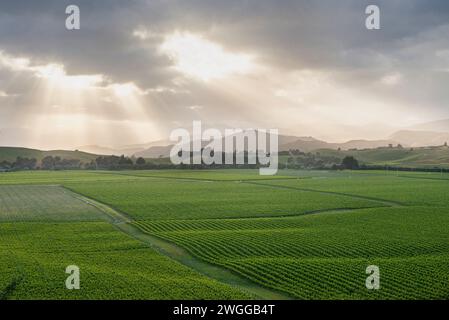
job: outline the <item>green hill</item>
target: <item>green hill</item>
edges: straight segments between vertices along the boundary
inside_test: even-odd
[[[88,153],[80,151],[55,150],[47,151],[43,151],[35,149],[24,148],[16,147],[0,147],[0,162],[5,161],[11,162],[15,161],[17,157],[28,158],[36,158],[39,163],[43,158],[47,156],[51,156],[55,157],[58,156],[63,159],[78,159],[84,162],[89,162],[96,159],[98,155]]]
[[[325,149],[317,150],[321,155],[343,158],[346,156],[353,156],[362,163],[369,165],[383,165],[409,167],[420,167],[425,168],[442,167],[446,168],[449,167],[449,147],[445,146],[441,146],[437,147],[405,148],[396,148],[398,147],[388,148],[388,147],[372,149],[340,151],[336,150]]]

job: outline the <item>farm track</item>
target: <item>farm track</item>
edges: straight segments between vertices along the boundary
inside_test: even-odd
[[[383,199],[374,197],[364,196],[338,192],[330,191],[319,190],[307,188],[278,185],[264,183],[260,183],[251,181],[244,181],[244,183],[263,186],[267,187],[285,189],[302,191],[319,193],[323,194],[327,194],[336,195],[355,198],[373,201],[383,203],[389,206],[407,206],[407,204],[400,202]]]
[[[94,200],[75,191],[65,186],[59,185],[64,189],[73,197],[85,203],[98,209],[102,212],[106,214],[108,219],[113,223],[124,222],[131,222],[132,218],[127,214],[116,209],[108,205],[96,200]]]
[[[294,298],[285,293],[274,290],[258,284],[226,268],[206,262],[198,258],[191,254],[185,249],[169,241],[144,232],[132,224],[133,219],[126,215],[112,208],[107,205],[92,199],[66,188],[76,198],[90,205],[95,207],[107,215],[110,221],[114,227],[132,237],[148,245],[160,253],[208,277],[240,289],[260,299],[275,300],[290,300]]]

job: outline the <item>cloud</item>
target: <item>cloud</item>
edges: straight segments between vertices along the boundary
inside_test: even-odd
[[[203,106],[196,105],[193,105],[186,107],[191,110],[200,110],[204,108]]]
[[[321,1],[291,0],[210,1],[190,0],[158,1],[76,0],[81,10],[81,30],[74,32],[65,30],[65,7],[73,2],[67,0],[17,1],[0,2],[0,129],[8,124],[20,128],[39,114],[77,115],[91,126],[104,126],[104,134],[118,128],[131,132],[146,123],[154,129],[144,137],[139,137],[145,130],[135,130],[136,134],[117,135],[117,144],[134,143],[125,139],[153,140],[153,133],[159,130],[162,135],[169,131],[174,122],[186,126],[198,117],[214,126],[228,126],[279,127],[294,133],[310,133],[318,128],[327,128],[326,135],[338,137],[350,122],[367,122],[371,117],[384,126],[395,126],[406,119],[421,119],[449,117],[448,102],[449,52],[449,2],[442,0],[376,0],[381,10],[381,31],[368,31],[365,27],[365,7],[372,2],[367,0]],[[363,130],[352,129],[347,135],[366,137]],[[100,140],[101,132],[95,131],[98,135],[89,138]],[[185,106],[208,106],[194,109]],[[56,112],[52,105],[60,105]],[[378,114],[388,114],[383,119]]]
[[[206,39],[201,36],[189,33],[183,33],[175,32],[164,37],[164,41],[159,48],[162,54],[166,54],[174,64],[174,69],[189,77],[191,77],[205,81],[222,78],[230,75],[239,74],[246,75],[256,68],[252,57],[244,54],[227,52],[220,46]]]
[[[388,74],[381,78],[381,83],[388,86],[395,86],[400,83],[403,76],[402,75],[402,74],[395,72],[397,73],[392,73]]]

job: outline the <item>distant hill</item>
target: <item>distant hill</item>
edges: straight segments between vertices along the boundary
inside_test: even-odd
[[[144,149],[140,148],[130,148],[118,149],[105,147],[94,145],[90,145],[86,146],[82,146],[77,149],[85,152],[93,154],[102,155],[114,155],[119,156],[123,155],[127,156],[131,156],[135,153],[140,151]]]
[[[445,120],[441,120],[424,123],[412,126],[408,129],[412,130],[427,131],[439,132],[443,132],[448,133],[449,131],[449,119],[443,119]]]
[[[286,151],[294,149],[298,149],[304,152],[308,152],[320,149],[340,149],[344,150],[355,149],[369,149],[381,147],[386,147],[390,144],[397,145],[398,143],[395,139],[387,140],[351,140],[346,142],[340,143],[331,143],[310,137],[300,137],[293,142],[284,144],[280,144],[280,151]]]
[[[334,148],[335,149],[341,148],[342,150],[359,149],[371,149],[375,148],[386,147],[391,144],[396,147],[399,143],[399,141],[395,139],[390,139],[388,140],[351,140],[345,143],[333,144]],[[402,145],[406,146],[406,143]]]
[[[347,150],[355,148],[359,149],[372,148],[385,147],[390,144],[397,145],[399,142],[392,140],[353,140],[342,143],[331,143],[313,138],[314,137],[303,137],[279,135],[279,151],[286,151],[299,149],[304,152],[309,152],[320,149],[338,149]],[[156,144],[145,150],[137,152],[133,155],[137,157],[151,158],[168,157],[173,144],[165,145],[156,145]],[[202,142],[203,146],[207,145],[207,142]],[[236,133],[234,137],[239,136]]]
[[[310,137],[304,138],[297,137],[294,141],[287,143],[282,144],[281,142],[279,145],[279,151],[285,151],[294,150],[298,149],[303,152],[309,152],[314,150],[327,148],[331,148],[330,144],[324,141],[319,140]]]
[[[429,146],[438,146],[442,145],[446,142],[449,142],[449,133],[447,132],[424,131],[412,130],[402,130],[397,132],[390,136],[390,139],[398,141],[402,144],[414,147]]]
[[[141,152],[145,151],[145,150],[155,146],[158,147],[173,144],[169,141],[165,140],[159,140],[142,144],[138,144],[126,145],[114,147],[107,147],[95,145],[91,145],[81,146],[76,149],[89,153],[101,155],[114,155],[119,156],[124,155],[129,157]]]
[[[43,151],[35,149],[24,148],[16,147],[0,147],[0,162],[3,161],[14,162],[18,156],[25,158],[36,158],[39,163],[43,158],[47,156],[51,156],[55,157],[58,156],[64,159],[78,159],[84,162],[89,162],[96,159],[98,155],[88,153],[80,151],[55,150],[47,151]]]
[[[135,153],[134,156],[139,157],[150,158],[169,157],[170,151],[174,144],[173,142],[162,140],[162,144],[158,145],[158,142],[154,142],[150,147],[144,150]],[[299,138],[295,136],[291,136],[279,135],[279,145],[285,144],[296,141]],[[201,146],[205,147],[209,142],[203,141]],[[244,133],[240,134],[234,134],[233,137],[242,136]],[[309,137],[303,139],[314,139]],[[222,144],[224,147],[224,138]]]
[[[167,146],[153,146],[145,150],[138,152],[133,155],[136,157],[151,158],[168,157],[169,157],[170,153],[171,148],[172,150],[173,145],[169,145]]]
[[[336,157],[341,159],[347,156],[353,156],[358,160],[363,163],[371,165],[381,165],[409,167],[418,167],[425,168],[442,167],[449,168],[449,147],[441,146],[437,147],[405,148],[392,147],[394,148],[382,148],[359,150],[340,150],[342,151],[327,149],[315,150],[322,155]]]

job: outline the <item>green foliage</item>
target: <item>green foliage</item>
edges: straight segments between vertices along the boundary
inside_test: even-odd
[[[136,164],[139,165],[144,165],[146,164],[146,160],[144,158],[140,157],[138,157],[136,161]]]
[[[419,207],[391,207],[342,212],[324,213],[313,215],[283,218],[190,220],[186,221],[140,221],[134,223],[143,230],[178,244],[203,260],[229,268],[263,285],[286,292],[300,299],[442,299],[447,297],[449,276],[447,265],[449,258],[449,238],[447,209]],[[365,288],[365,268],[373,263],[381,268],[381,290],[372,292]]]
[[[342,160],[342,164],[341,164],[344,169],[348,169],[352,170],[357,169],[359,168],[359,164],[357,160],[352,156],[347,156]]]
[[[138,241],[116,230],[112,225],[102,222],[38,223],[0,223],[0,297],[8,299],[240,299],[249,297],[237,290],[205,277],[186,267],[174,262]],[[76,265],[80,268],[81,290],[67,290],[64,285],[67,275],[64,269],[69,265]]]

